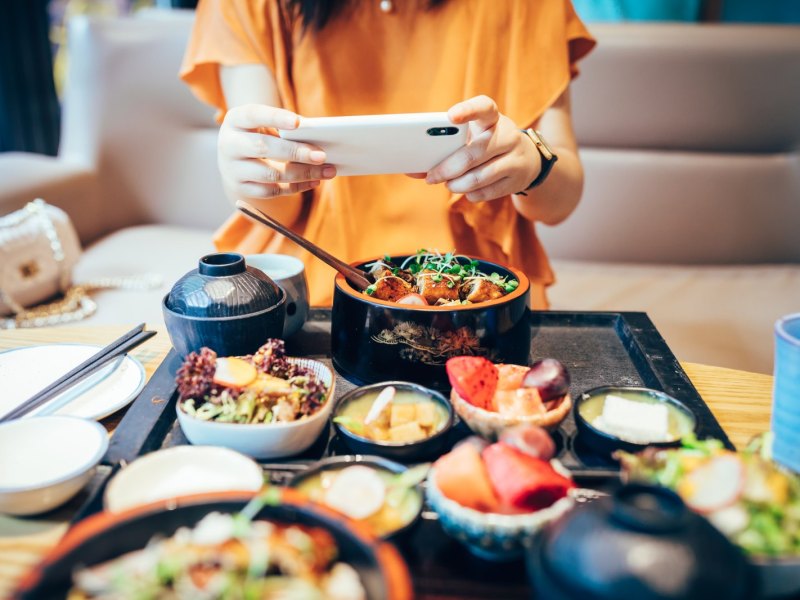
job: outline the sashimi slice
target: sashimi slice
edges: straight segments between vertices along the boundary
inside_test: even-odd
[[[465,507],[484,512],[496,512],[498,505],[498,501],[494,493],[479,451],[474,444],[466,443],[459,445],[449,453],[439,458],[434,465],[436,485],[444,496]]]
[[[569,490],[575,486],[571,480],[555,471],[549,462],[526,454],[502,442],[498,442],[484,449],[482,456],[493,488],[502,503],[517,508],[533,511],[548,507],[558,500],[566,496]]]
[[[498,384],[498,371],[494,364],[486,358],[471,356],[460,356],[449,359],[446,364],[446,369],[450,383],[458,395],[466,401],[475,406],[488,410],[494,410],[493,398]]]

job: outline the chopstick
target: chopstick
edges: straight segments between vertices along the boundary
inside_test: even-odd
[[[32,396],[8,413],[0,418],[0,423],[19,418],[33,411],[74,385],[88,377],[115,359],[128,352],[154,336],[157,331],[143,331],[146,324],[142,323],[112,342],[82,363],[49,385]]]

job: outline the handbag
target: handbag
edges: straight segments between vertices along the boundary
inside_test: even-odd
[[[37,198],[19,210],[0,218],[0,329],[8,329],[56,325],[83,319],[96,313],[97,307],[89,292],[102,289],[149,289],[161,285],[160,277],[151,275],[100,279],[72,286],[72,272],[82,252],[78,236],[68,215],[62,210]]]

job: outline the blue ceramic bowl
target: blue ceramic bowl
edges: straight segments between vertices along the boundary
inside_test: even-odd
[[[561,499],[549,507],[538,511],[522,514],[506,514],[486,513],[465,507],[443,495],[436,484],[436,469],[432,468],[428,476],[426,494],[427,502],[438,515],[439,521],[445,532],[465,545],[470,552],[481,558],[494,561],[509,561],[517,559],[523,555],[531,537],[535,534],[546,524],[568,511],[575,504],[571,495]]]
[[[283,331],[287,293],[261,271],[247,266],[243,256],[233,253],[219,253],[201,257],[199,267],[179,279],[162,301],[162,311],[169,336],[176,350],[182,357],[205,346],[211,348],[220,356],[235,356],[252,354],[269,338],[281,338]]]

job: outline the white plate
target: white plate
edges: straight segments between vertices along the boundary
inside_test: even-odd
[[[263,472],[256,462],[240,453],[225,448],[209,446],[177,446],[145,454],[122,469],[110,482],[104,494],[104,505],[108,511],[117,512],[139,505],[189,494],[223,491],[257,491],[263,486]]]
[[[78,344],[54,344],[15,349],[0,353],[0,388],[3,392],[0,396],[0,416],[5,415],[33,395],[99,351],[101,346]],[[145,383],[145,371],[140,362],[134,358],[128,356],[116,361],[26,416],[37,416],[53,414],[74,416],[90,419],[100,419],[113,413],[128,404],[139,394]]]

